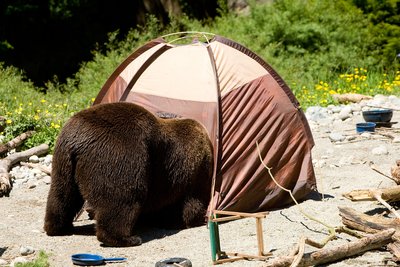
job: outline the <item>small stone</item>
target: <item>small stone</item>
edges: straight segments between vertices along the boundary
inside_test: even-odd
[[[46,184],[51,184],[51,177],[48,175],[47,175],[43,177],[43,182]]]
[[[400,137],[397,136],[393,138],[395,139],[392,140],[393,143],[400,143]]]
[[[355,140],[356,138],[356,136],[352,135],[348,136],[346,136],[346,140],[349,141]]]
[[[363,132],[360,136],[364,137],[365,138],[370,139],[371,138],[371,134],[367,132]]]
[[[339,163],[338,162],[339,166],[347,166],[351,165],[352,161],[353,163],[354,157],[352,156],[347,156],[340,158]]]
[[[50,165],[52,162],[52,157],[54,157],[50,154],[45,157],[43,162],[45,163],[43,164]]]
[[[27,187],[28,189],[32,189],[36,187],[37,186],[35,182],[31,180],[30,179],[27,183]]]
[[[35,178],[39,179],[43,177],[45,175],[41,170],[34,168],[31,170],[31,172]]]
[[[397,97],[393,95],[392,95],[388,97],[388,101],[390,102],[395,106],[400,106],[400,98]]]
[[[10,266],[13,267],[19,263],[26,263],[29,261],[24,257],[19,257],[15,258],[11,263]]]
[[[382,145],[377,147],[373,149],[372,150],[372,154],[377,155],[385,155],[389,153],[386,147]]]
[[[7,261],[3,260],[5,259],[0,259],[0,266],[3,266],[8,265]]]
[[[337,133],[331,133],[329,136],[330,140],[333,142],[339,142],[345,140],[345,136],[341,135],[343,134]]]
[[[358,112],[360,112],[362,108],[360,104],[356,103],[355,102],[352,106],[351,104],[351,109],[353,113]]]
[[[338,116],[341,120],[345,120],[351,117],[352,114],[352,110],[350,106],[344,106],[346,107],[342,108],[338,115]]]
[[[30,246],[21,246],[20,249],[20,253],[22,256],[26,256],[34,253],[36,251]]]
[[[315,160],[314,162],[314,166],[317,168],[321,168],[325,166],[326,166],[326,161],[324,160]]]
[[[36,155],[34,155],[29,158],[29,162],[35,163],[39,163],[39,157]]]
[[[341,107],[337,106],[335,106],[331,109],[333,113],[340,113],[341,111]]]

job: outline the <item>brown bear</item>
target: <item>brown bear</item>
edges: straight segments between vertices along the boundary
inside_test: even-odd
[[[205,223],[206,210],[210,199],[213,164],[213,154],[211,142],[205,128],[197,121],[190,119],[163,119],[157,117],[144,108],[135,104],[124,102],[100,104],[79,112],[66,123],[58,137],[53,155],[52,172],[52,180],[47,202],[44,229],[49,236],[71,234],[73,229],[73,219],[86,200],[94,211],[96,223],[96,236],[105,246],[133,246],[141,244],[141,238],[134,235],[133,230],[140,214],[161,214],[166,217],[157,219],[172,221],[176,226],[191,227]]]

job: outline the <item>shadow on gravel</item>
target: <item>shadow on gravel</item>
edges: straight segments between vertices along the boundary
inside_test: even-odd
[[[152,227],[145,226],[143,225],[139,225],[134,230],[135,234],[136,234],[141,237],[143,243],[173,235],[177,233],[182,230],[176,229],[167,229]],[[74,226],[73,234],[75,235],[90,236],[94,236],[96,235],[95,228],[95,223],[89,223],[91,224],[84,225]],[[7,249],[5,248],[0,248],[0,256]]]
[[[9,247],[0,247],[0,257],[3,255],[8,248]]]
[[[323,199],[327,199],[334,198],[334,196],[332,195],[326,194],[322,194],[316,191],[312,191],[309,195],[307,195],[306,201],[307,199],[311,200],[320,201]]]

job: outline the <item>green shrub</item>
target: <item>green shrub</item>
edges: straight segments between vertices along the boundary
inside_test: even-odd
[[[150,40],[168,33],[189,31],[210,32],[232,39],[244,45],[266,60],[286,81],[304,108],[313,105],[327,105],[333,103],[332,93],[391,94],[400,95],[399,59],[395,56],[400,52],[398,0],[377,1],[340,0],[336,1],[320,0],[276,0],[271,3],[261,4],[251,1],[251,7],[248,13],[239,14],[228,12],[226,6],[220,6],[220,15],[212,21],[197,21],[184,16],[180,18],[171,18],[171,23],[166,27],[162,27],[155,17],[149,15],[146,27],[131,30],[125,37],[120,37],[118,32],[111,33],[105,50],[94,50],[92,60],[82,64],[78,72],[65,83],[60,83],[56,80],[47,83],[45,88],[35,88],[33,84],[26,79],[21,71],[0,64],[0,114],[7,118],[4,134],[7,140],[29,129],[34,129],[37,133],[24,144],[28,148],[46,142],[53,148],[55,138],[65,122],[72,114],[91,105],[104,83],[120,63],[131,53]]]

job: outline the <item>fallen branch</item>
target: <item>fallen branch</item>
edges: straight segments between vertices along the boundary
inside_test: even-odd
[[[378,189],[361,189],[356,190],[352,190],[351,192],[343,194],[343,196],[353,201],[371,201],[376,200],[375,195]],[[384,201],[389,202],[399,201],[400,199],[400,185],[384,189],[379,189],[380,193],[381,193],[381,197]]]
[[[370,162],[370,168],[376,172],[392,180],[397,184],[400,184],[400,176],[397,180],[395,177],[392,177],[384,173],[378,169],[376,165],[372,162]],[[393,168],[392,171],[393,173]]]
[[[387,229],[366,237],[353,241],[333,247],[323,249],[313,252],[304,254],[298,266],[311,266],[330,263],[334,262],[357,255],[361,254],[367,251],[372,250],[378,249],[387,244],[393,241],[392,237],[395,232],[395,229]],[[290,266],[294,259],[294,256],[284,256],[275,259],[268,262],[264,267],[283,267]]]
[[[400,220],[391,218],[386,218],[379,216],[370,216],[363,213],[358,212],[351,208],[339,207],[340,215],[342,218],[342,223],[354,229],[368,233],[375,233],[382,230],[389,229],[394,229],[397,231],[393,236],[394,241],[387,246],[389,251],[395,256],[396,260],[400,260]]]
[[[339,207],[339,214],[342,218],[342,223],[350,228],[368,233],[375,233],[382,230],[389,229],[395,229],[398,233],[394,236],[400,236],[400,220],[391,218],[387,218],[380,216],[370,216],[366,214],[358,212],[352,208],[344,207]]]
[[[47,175],[51,175],[51,169],[39,164],[37,164],[26,162],[20,162],[20,165],[25,166],[32,168],[35,168],[40,170],[44,173],[49,174]]]
[[[358,234],[353,232],[349,229],[345,229],[341,227],[334,227],[306,213],[299,204],[298,202],[293,195],[291,190],[287,189],[279,184],[274,177],[271,171],[271,168],[266,165],[263,160],[260,151],[259,146],[257,141],[256,140],[256,144],[259,157],[261,163],[268,172],[268,173],[270,177],[277,186],[284,191],[289,193],[290,196],[296,205],[296,206],[299,210],[305,217],[318,223],[326,227],[329,233],[329,235],[321,242],[317,242],[312,240],[308,238],[305,239],[305,243],[311,246],[313,246],[317,248],[323,248],[328,242],[337,238],[336,233],[340,231],[343,231],[351,235],[356,236]]]
[[[5,158],[0,160],[0,197],[4,196],[8,196],[12,188],[12,184],[11,184],[9,171],[12,166],[17,163],[29,159],[33,155],[38,155],[46,154],[50,148],[47,144],[43,144],[32,148],[25,151],[15,153],[10,155]]]
[[[3,154],[9,151],[14,148],[18,147],[20,145],[27,139],[32,136],[35,132],[36,131],[28,131],[26,132],[21,134],[8,142],[4,144],[0,145],[0,154]]]
[[[377,201],[378,201],[388,209],[394,216],[400,220],[400,216],[395,209],[388,204],[383,198],[382,200],[382,192],[379,190],[374,190],[374,196]]]
[[[290,256],[293,256],[294,258],[293,262],[291,263],[290,267],[298,267],[304,254],[305,249],[306,239],[305,237],[301,237],[300,241],[298,245],[295,250],[295,251],[292,252]]]
[[[340,103],[345,103],[350,102],[357,103],[362,101],[363,100],[368,100],[373,98],[370,96],[359,94],[349,93],[347,94],[336,94],[332,95],[332,98]]]

